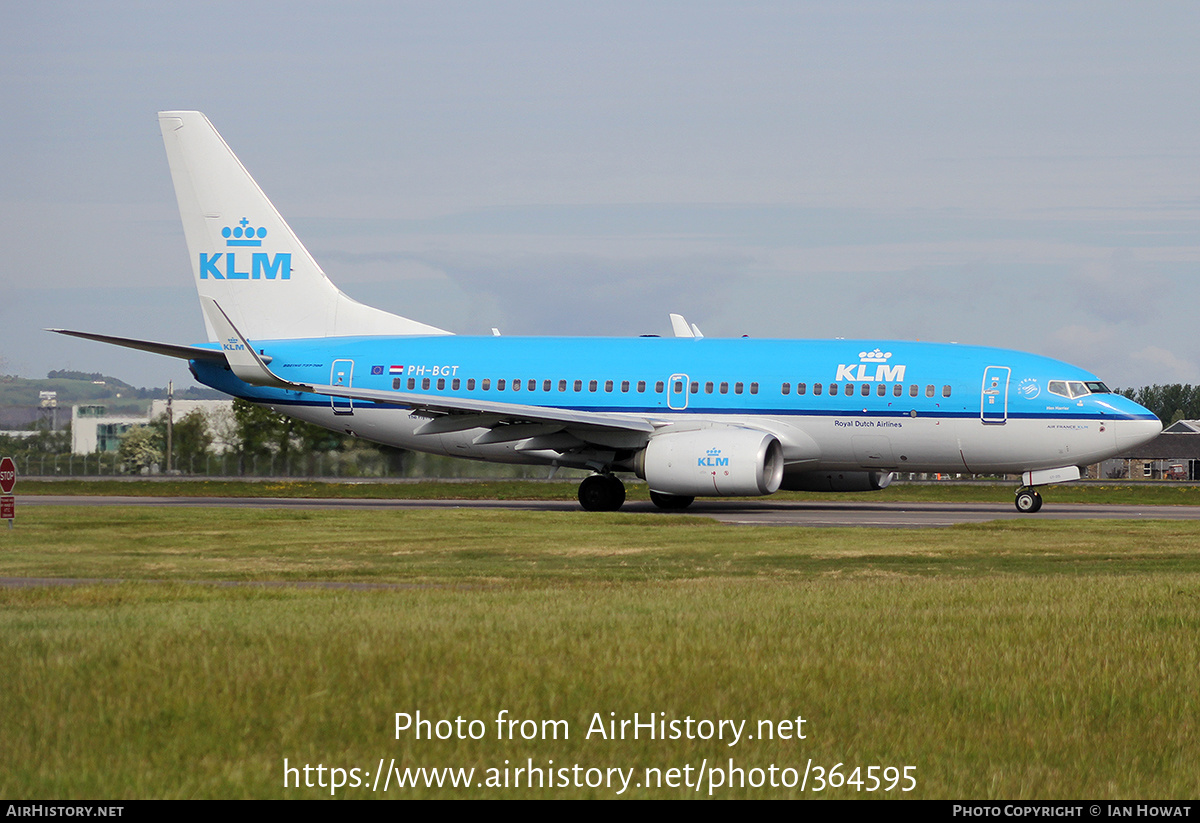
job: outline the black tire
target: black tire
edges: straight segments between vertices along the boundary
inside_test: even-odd
[[[616,511],[623,505],[626,495],[623,483],[617,478],[611,475],[592,475],[581,482],[578,492],[578,498],[582,508],[588,511]]]
[[[675,495],[650,491],[650,498],[653,504],[658,508],[665,511],[674,511],[686,509],[693,503],[695,498],[693,496]]]
[[[1040,495],[1035,489],[1024,487],[1017,491],[1015,501],[1015,505],[1018,511],[1022,513],[1036,513],[1042,507],[1042,500]]]

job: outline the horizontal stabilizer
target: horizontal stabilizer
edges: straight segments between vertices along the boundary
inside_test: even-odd
[[[62,329],[46,329],[46,331],[72,336],[149,352],[189,360],[206,360],[221,361],[225,358],[219,350],[205,348],[164,343]]]

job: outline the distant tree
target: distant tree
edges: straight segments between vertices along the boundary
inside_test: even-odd
[[[279,466],[289,466],[297,454],[311,458],[315,453],[342,450],[349,438],[345,435],[337,433],[292,417],[279,414],[268,409],[236,398],[233,405],[233,413],[237,428],[237,451],[243,462],[246,457],[273,455],[279,458]]]
[[[1182,419],[1200,419],[1200,386],[1177,384],[1144,386],[1138,389],[1122,389],[1119,393],[1134,400],[1148,409],[1167,425]]]
[[[59,379],[80,380],[92,382],[101,382],[119,388],[132,388],[129,384],[117,378],[105,375],[101,373],[86,373],[78,371],[65,370],[53,370],[47,373],[47,379]]]
[[[174,422],[172,429],[172,446],[174,469],[190,471],[199,463],[201,466],[213,442],[208,419],[204,412],[199,409],[195,409]],[[165,453],[165,447],[167,436],[167,422],[165,413],[156,418],[151,425],[157,433]]]
[[[117,457],[124,473],[138,474],[150,469],[154,465],[161,464],[163,457],[161,440],[158,432],[153,426],[137,426],[132,428],[122,436]]]

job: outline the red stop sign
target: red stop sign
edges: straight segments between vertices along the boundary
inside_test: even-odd
[[[0,460],[0,490],[5,494],[11,493],[15,485],[16,473],[14,461],[10,457],[6,457]]]

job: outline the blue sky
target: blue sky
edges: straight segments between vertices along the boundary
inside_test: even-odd
[[[186,343],[205,338],[155,115],[161,109],[204,110],[339,287],[359,300],[461,333],[630,335],[668,332],[667,313],[681,311],[709,336],[846,337],[946,340],[1022,349],[1072,361],[1121,386],[1200,381],[1192,318],[1200,297],[1200,55],[1200,6],[1192,2],[566,3],[10,3],[0,37],[0,372],[36,377],[59,367],[103,371],[137,384],[189,383],[182,363],[44,333],[51,325]]]

